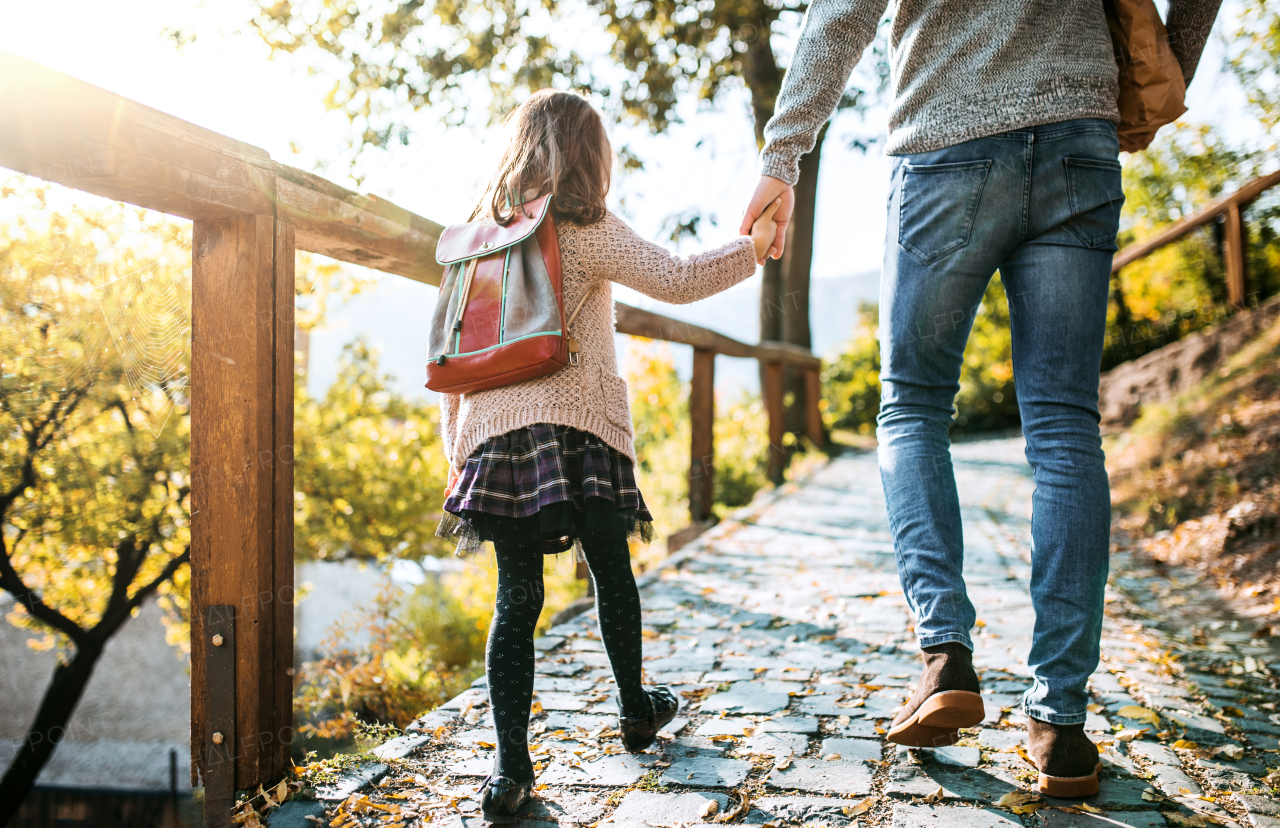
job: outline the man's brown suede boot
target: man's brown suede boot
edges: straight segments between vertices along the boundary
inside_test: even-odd
[[[954,744],[959,738],[959,729],[979,725],[985,716],[979,681],[972,665],[972,652],[961,643],[951,642],[923,649],[924,671],[913,695],[895,719],[887,737],[890,742],[911,747],[940,747]]]
[[[1036,790],[1047,795],[1064,798],[1073,798],[1089,796],[1097,793],[1099,789],[1098,775],[1101,765],[1098,749],[1085,734],[1083,724],[1056,725],[1029,717],[1028,732],[1029,754],[1039,774]]]

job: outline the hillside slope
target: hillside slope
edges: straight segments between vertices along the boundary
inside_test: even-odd
[[[1139,419],[1128,431],[1109,440],[1108,453],[1117,528],[1158,562],[1195,567],[1216,576],[1220,586],[1248,604],[1247,614],[1263,618],[1277,617],[1280,634],[1280,346],[1279,321],[1231,357],[1221,369],[1202,380],[1199,385],[1169,402],[1145,406]]]

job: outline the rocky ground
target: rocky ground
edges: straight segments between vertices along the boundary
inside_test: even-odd
[[[542,638],[532,743],[539,770],[537,802],[528,808],[522,826],[727,824],[981,828],[1129,825],[1138,828],[1232,825],[1280,828],[1280,802],[1273,793],[1280,726],[1277,652],[1269,637],[1256,637],[1254,622],[1236,618],[1211,583],[1115,551],[1101,666],[1090,683],[1095,700],[1087,726],[1106,753],[1101,793],[1083,802],[1050,800],[1026,793],[1035,775],[1021,754],[1026,722],[1016,704],[1029,683],[1024,664],[1033,617],[1028,590],[1031,482],[1019,439],[960,444],[954,449],[965,520],[966,575],[979,615],[975,655],[986,697],[988,718],[951,749],[907,751],[884,741],[885,729],[919,672],[911,620],[895,574],[893,551],[873,453],[839,457],[804,480],[763,497],[711,531],[644,585],[647,681],[671,685],[684,699],[680,715],[654,749],[640,756],[625,755],[616,738],[611,674],[591,614],[561,625]],[[272,815],[272,826],[482,825],[475,788],[491,767],[492,726],[483,680],[376,751],[377,759],[316,791],[317,802],[293,801]]]

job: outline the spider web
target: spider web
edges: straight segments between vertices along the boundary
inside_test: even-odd
[[[153,438],[161,433],[176,406],[186,401],[189,384],[190,340],[190,285],[177,274],[154,262],[149,262],[97,287],[99,306],[107,334],[120,355],[129,387],[135,401],[142,400],[149,415],[143,419]],[[171,238],[170,244],[181,243]]]
[[[59,307],[55,325],[61,333],[52,344],[28,340],[18,344],[23,353],[8,355],[20,358],[29,383],[7,371],[0,379],[11,409],[19,416],[30,416],[47,404],[56,391],[91,381],[110,358],[119,361],[132,413],[154,438],[160,436],[177,406],[187,404],[189,393],[190,333],[189,235],[181,229],[148,227],[106,232],[96,245],[96,260],[37,260],[31,266],[47,276],[32,281],[22,267],[0,274],[0,279],[11,278],[29,283],[29,300],[21,311],[31,316],[42,316],[48,308]],[[64,304],[59,300],[70,292],[89,300]],[[0,469],[11,464],[0,458]]]

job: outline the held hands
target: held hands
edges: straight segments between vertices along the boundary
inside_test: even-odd
[[[774,244],[775,240],[780,234],[781,225],[776,221],[775,217],[782,205],[782,199],[778,198],[768,205],[760,215],[752,223],[750,229],[750,237],[753,243],[756,256],[757,264],[763,264],[766,255]]]
[[[750,234],[754,237],[753,226],[769,205],[776,201],[781,201],[773,218],[776,225],[776,233],[770,244],[762,251],[757,245],[758,264],[767,256],[778,260],[783,254],[787,229],[793,215],[795,199],[793,187],[779,179],[762,175],[755,191],[744,213],[739,232],[744,235]]]

